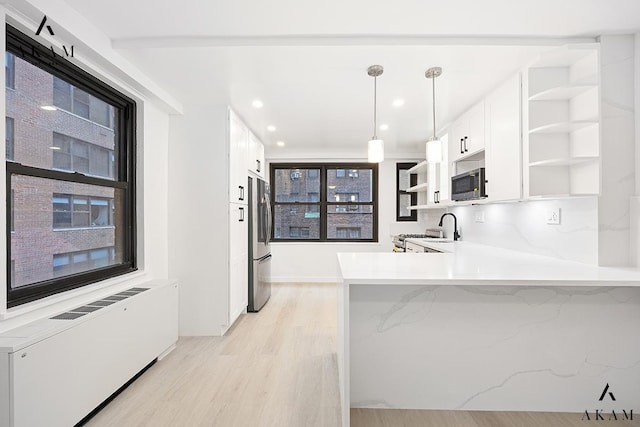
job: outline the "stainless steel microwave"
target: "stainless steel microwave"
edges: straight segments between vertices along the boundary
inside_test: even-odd
[[[479,168],[455,176],[451,178],[451,188],[452,200],[457,201],[478,199],[487,197],[486,191],[485,168]]]

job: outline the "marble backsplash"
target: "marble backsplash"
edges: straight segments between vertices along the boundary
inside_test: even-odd
[[[570,199],[530,201],[519,202],[461,206],[448,209],[456,215],[462,240],[530,253],[592,264],[598,264],[598,202],[596,197],[586,197]],[[426,215],[427,228],[436,227],[443,211],[429,211]],[[548,211],[559,208],[561,221],[559,225],[548,225],[547,221]],[[446,236],[452,236],[453,220],[447,217],[443,225]]]

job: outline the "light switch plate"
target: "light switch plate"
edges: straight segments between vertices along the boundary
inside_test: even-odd
[[[475,212],[475,222],[478,223],[484,223],[485,221],[485,219],[484,210],[479,210]]]
[[[552,225],[559,225],[561,222],[560,212],[560,208],[556,208],[549,210],[547,213],[547,218],[546,220],[547,224]]]

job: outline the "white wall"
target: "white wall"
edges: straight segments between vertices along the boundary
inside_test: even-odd
[[[6,310],[6,295],[2,291],[0,298],[0,332],[16,327],[39,318],[49,317],[123,288],[134,286],[152,279],[168,279],[167,186],[168,131],[168,111],[178,111],[181,107],[161,100],[162,96],[152,94],[155,89],[138,80],[133,81],[129,75],[140,75],[138,71],[124,60],[104,42],[105,36],[89,24],[78,19],[75,11],[63,3],[57,4],[54,11],[50,3],[35,1],[31,4],[26,2],[17,3],[6,12],[6,18],[14,24],[34,32],[45,13],[55,22],[57,35],[61,38],[66,37],[63,42],[59,39],[54,42],[75,45],[76,63],[94,75],[136,100],[138,109],[137,120],[137,189],[138,251],[139,271],[100,282]],[[5,218],[5,203],[0,206],[0,217]],[[117,67],[104,58],[111,58],[118,63]],[[4,197],[4,185],[2,185],[2,197]],[[6,177],[2,174],[2,184]],[[6,247],[4,240],[0,246]],[[4,95],[1,102],[4,108]]]
[[[601,119],[601,142],[600,153],[602,185],[598,205],[599,233],[599,252],[598,261],[601,266],[625,266],[636,263],[631,260],[631,232],[630,199],[634,196],[636,183],[635,144],[634,79],[634,56],[635,52],[633,35],[621,35],[619,36],[601,36],[600,41]]]
[[[178,279],[180,284],[180,335],[221,335],[221,325],[226,324],[228,269],[228,182],[226,128],[226,106],[186,106],[184,116],[171,116],[169,134],[169,276]]]
[[[634,39],[634,47],[635,55],[634,68],[635,96],[634,100],[635,112],[635,193],[630,202],[630,222],[631,231],[630,235],[631,241],[630,257],[635,266],[640,266],[640,172],[640,33],[636,33]]]
[[[414,222],[397,222],[395,213],[396,209],[396,162],[419,161],[414,159],[404,160],[388,159],[379,164],[379,173],[378,216],[379,228],[378,233],[379,243],[295,243],[281,242],[272,243],[272,281],[277,282],[334,282],[339,278],[336,255],[339,252],[376,252],[392,250],[391,235],[402,233],[419,233],[424,232],[425,227],[422,223]],[[322,159],[327,161],[336,162],[344,161],[367,162],[363,159]],[[287,162],[296,162],[295,159],[288,158],[280,160]],[[278,162],[278,159],[270,158],[270,163]],[[304,159],[299,162],[310,161]]]
[[[593,264],[598,263],[598,222],[597,199],[593,197],[584,198],[478,205],[462,206],[449,209],[456,215],[462,240],[536,254]],[[561,213],[561,225],[547,225],[546,220],[548,210],[559,208]],[[448,216],[443,222],[446,237],[452,237],[453,221]],[[428,223],[435,226],[439,220],[441,213],[430,213],[428,214]],[[476,222],[476,214],[484,215],[484,222]]]

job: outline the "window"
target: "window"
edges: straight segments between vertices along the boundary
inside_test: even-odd
[[[273,214],[273,240],[278,241],[296,240],[317,241],[377,241],[377,165],[365,164],[272,164],[271,173]]]
[[[113,128],[113,107],[109,104],[60,78],[53,76],[53,104],[57,107],[99,124],[106,127]]]
[[[418,163],[397,163],[396,168],[397,172],[396,177],[396,186],[397,190],[396,201],[396,221],[417,221],[417,211],[408,209],[409,206],[417,205],[417,192],[407,192],[406,190],[411,187],[417,185],[417,174],[411,174],[407,171]]]
[[[11,206],[11,229],[7,242],[7,260],[13,263],[12,271],[7,271],[7,304],[11,307],[133,271],[136,267],[135,191],[133,178],[135,174],[135,102],[59,56],[54,57],[52,51],[7,24],[5,63],[14,66],[14,91],[6,91],[6,105],[12,116],[11,125],[7,117],[7,141],[14,138],[13,120],[19,127],[20,137],[7,146],[6,178],[7,186],[7,206]],[[58,109],[41,109],[42,105],[57,105]],[[43,89],[34,91],[35,86]]]
[[[55,277],[61,277],[79,272],[82,272],[91,269],[95,269],[107,266],[113,261],[115,254],[115,247],[107,247],[103,248],[93,249],[68,253],[54,254],[52,264]]]
[[[113,200],[101,198],[64,194],[53,193],[53,229],[76,228],[99,227],[111,226],[113,222],[112,217],[112,213]]]
[[[14,56],[6,51],[5,56],[5,87],[13,89],[15,85],[15,65]]]
[[[73,171],[103,177],[109,178],[113,177],[113,150],[93,144],[55,132],[54,131],[52,148],[53,154],[53,159],[52,164],[54,169]]]
[[[360,239],[361,232],[361,228],[359,227],[337,227],[336,230],[336,236],[337,238],[346,239]]]
[[[295,227],[289,227],[289,236],[291,237],[304,238],[308,238],[309,236],[309,227],[297,227],[293,226]]]
[[[6,116],[5,121],[5,140],[6,160],[14,160],[14,119]]]

